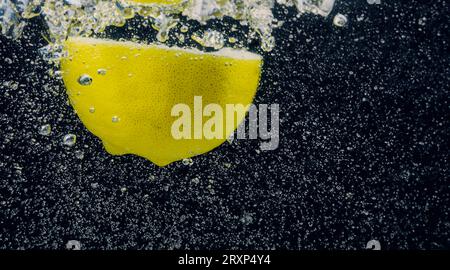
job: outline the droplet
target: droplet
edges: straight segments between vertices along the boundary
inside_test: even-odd
[[[94,113],[95,111],[95,107],[91,106],[89,109],[90,114],[91,113]]]
[[[333,22],[333,24],[338,27],[343,27],[347,24],[348,20],[346,16],[342,14],[338,14],[334,17]]]
[[[72,134],[68,134],[63,137],[63,144],[70,147],[74,145],[75,145],[76,141],[76,135]]]
[[[51,134],[51,125],[49,124],[44,124],[46,125],[42,125],[39,129],[39,133],[40,135],[47,136]]]
[[[97,72],[98,74],[103,76],[106,75],[107,71],[106,69],[98,69]]]
[[[113,116],[112,118],[112,122],[114,123],[118,123],[120,120],[121,119],[117,116]]]
[[[84,74],[80,76],[78,80],[79,84],[85,86],[91,85],[93,80],[92,79],[89,75],[85,74]]]

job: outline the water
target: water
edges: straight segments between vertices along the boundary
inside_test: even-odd
[[[128,1],[90,0],[38,0],[34,1],[24,0],[13,1],[9,0],[0,0],[0,23],[2,34],[13,39],[18,39],[22,34],[23,29],[28,19],[40,16],[49,29],[45,36],[51,44],[40,51],[48,61],[63,57],[60,44],[69,36],[89,36],[101,33],[109,26],[124,26],[127,20],[133,19],[137,15],[149,20],[152,28],[157,30],[156,39],[162,43],[167,41],[177,25],[180,16],[205,24],[210,20],[230,17],[238,21],[243,25],[248,25],[253,36],[259,36],[262,50],[269,51],[275,47],[275,41],[272,34],[274,29],[278,27],[277,20],[272,12],[275,5],[280,5],[295,8],[298,13],[310,13],[328,16],[334,5],[334,0],[249,0],[245,1],[231,0],[224,1],[214,0],[201,0],[183,1],[179,4],[170,6],[153,4],[144,5],[140,4],[133,4]],[[203,46],[218,49],[222,47],[223,34],[214,30],[205,32],[202,36],[193,35],[193,39]],[[182,34],[188,31],[186,25],[179,30]]]
[[[156,20],[161,14],[154,10],[140,7],[122,8],[98,2],[87,8],[78,8],[90,1],[57,1],[48,1],[36,8],[16,7],[23,12],[11,12],[14,3],[31,1],[0,1],[1,10],[0,61],[0,249],[119,249],[168,249],[176,247],[191,249],[360,249],[448,249],[450,245],[448,159],[449,113],[448,75],[449,59],[448,4],[444,1],[338,1],[330,14],[322,3],[302,1],[302,6],[296,1],[248,1],[258,5],[253,23],[250,14],[238,14],[244,7],[231,11],[236,19],[218,14],[206,21],[208,14],[189,19],[197,11],[171,9],[163,13],[177,22],[170,30]],[[65,53],[58,40],[62,37],[82,35],[113,38],[138,42],[162,42],[155,36],[165,27],[168,39],[163,44],[193,47],[213,51],[215,46],[206,47],[191,38],[194,33],[203,40],[207,31],[217,31],[222,35],[225,47],[234,46],[256,51],[264,56],[263,75],[255,103],[280,103],[280,146],[277,151],[263,152],[252,142],[234,140],[207,154],[182,161],[161,169],[135,155],[112,156],[105,151],[100,140],[87,131],[67,101],[64,86],[54,66]],[[127,122],[112,123],[115,112],[105,115],[97,104],[88,104],[82,113],[87,117],[105,116],[108,125],[119,127]],[[93,84],[114,74],[112,67],[103,65],[89,71]],[[348,21],[343,24],[333,22],[337,14],[344,14]],[[272,16],[274,20],[266,28],[264,23]],[[74,19],[67,28],[66,15]],[[88,93],[89,87],[75,85]],[[266,4],[275,6],[268,13]],[[125,66],[132,59],[124,59]]]

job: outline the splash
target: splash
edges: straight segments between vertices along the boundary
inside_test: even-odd
[[[41,54],[49,61],[62,57],[64,53],[61,45],[68,36],[90,36],[104,32],[108,26],[124,26],[127,20],[131,19],[138,15],[149,21],[151,26],[157,31],[157,40],[162,43],[167,41],[170,35],[182,16],[204,25],[212,19],[221,19],[229,17],[248,27],[252,31],[249,35],[259,37],[263,51],[271,51],[275,45],[273,34],[274,29],[280,26],[273,13],[274,5],[282,5],[288,7],[295,8],[299,14],[311,13],[323,16],[328,16],[334,5],[334,0],[181,0],[173,4],[144,4],[131,1],[119,0],[0,0],[0,26],[2,35],[15,39],[20,39],[27,20],[38,16],[44,21],[47,28],[49,45],[41,50]],[[204,47],[221,48],[225,36],[216,30],[208,30],[202,35],[194,34],[192,38]]]

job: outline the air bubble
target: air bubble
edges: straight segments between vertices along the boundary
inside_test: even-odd
[[[183,25],[184,26],[181,26],[180,30],[183,34],[184,33],[188,32],[189,28],[187,26]]]
[[[78,82],[81,85],[86,86],[91,85],[93,80],[89,75],[85,74],[84,74],[79,77]]]
[[[106,75],[107,71],[106,69],[98,69],[97,71],[97,75],[98,74],[103,76]]]
[[[135,12],[133,8],[127,7],[128,8],[124,8],[122,14],[125,19],[130,19],[134,18],[135,14]]]
[[[76,150],[78,151],[75,151],[75,157],[78,159],[82,160],[84,157],[84,152],[80,150]]]
[[[39,129],[39,133],[40,135],[47,136],[51,134],[51,125],[49,124],[44,124],[46,125],[42,125]]]
[[[373,250],[381,250],[381,245],[379,241],[377,240],[371,240],[369,241],[368,241],[366,245],[366,249]]]
[[[77,135],[72,134],[68,134],[63,137],[63,143],[65,146],[69,146],[70,147],[74,145],[75,145],[77,137],[75,136]]]
[[[275,38],[272,36],[268,36],[270,37],[263,38],[261,42],[261,47],[264,51],[268,52],[272,51],[275,46]]]
[[[120,122],[120,118],[117,116],[113,116],[112,118],[112,122],[115,123],[116,123]]]
[[[192,166],[194,162],[193,161],[191,158],[187,158],[182,160],[182,164],[188,166]]]
[[[333,24],[338,27],[343,27],[347,24],[348,20],[346,16],[342,14],[338,14],[334,17],[333,22]]]
[[[200,179],[197,177],[194,178],[190,181],[195,184],[199,184],[200,183]]]
[[[71,250],[81,250],[81,243],[79,241],[75,240],[69,240],[66,244],[66,249]]]
[[[208,30],[201,34],[193,34],[191,37],[192,39],[204,47],[206,47],[213,48],[217,50],[223,48],[224,46],[224,38],[223,34],[217,31],[213,30]]]
[[[154,23],[152,26],[154,29],[158,31],[157,38],[158,41],[163,43],[167,41],[169,38],[169,34],[170,30],[176,26],[178,22],[178,19],[174,19],[174,18],[170,16],[166,16],[165,14],[160,14],[159,16],[155,18]]]

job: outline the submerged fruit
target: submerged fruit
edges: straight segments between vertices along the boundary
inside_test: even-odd
[[[113,155],[134,154],[147,158],[159,166],[164,166],[172,162],[208,152],[222,144],[244,117],[236,117],[233,128],[224,130],[223,139],[174,139],[171,129],[176,118],[171,115],[172,108],[179,103],[194,107],[194,97],[201,97],[203,104],[218,104],[225,110],[226,104],[251,104],[258,85],[262,60],[260,56],[243,50],[223,49],[214,53],[205,53],[191,49],[171,48],[159,45],[144,45],[136,43],[89,38],[70,38],[65,45],[70,57],[62,59],[61,66],[64,80],[71,103],[81,120],[88,129],[102,140],[107,151]],[[87,77],[92,79],[89,84],[80,84],[80,77]],[[220,118],[221,125],[227,120]],[[204,122],[210,118],[202,117]]]

